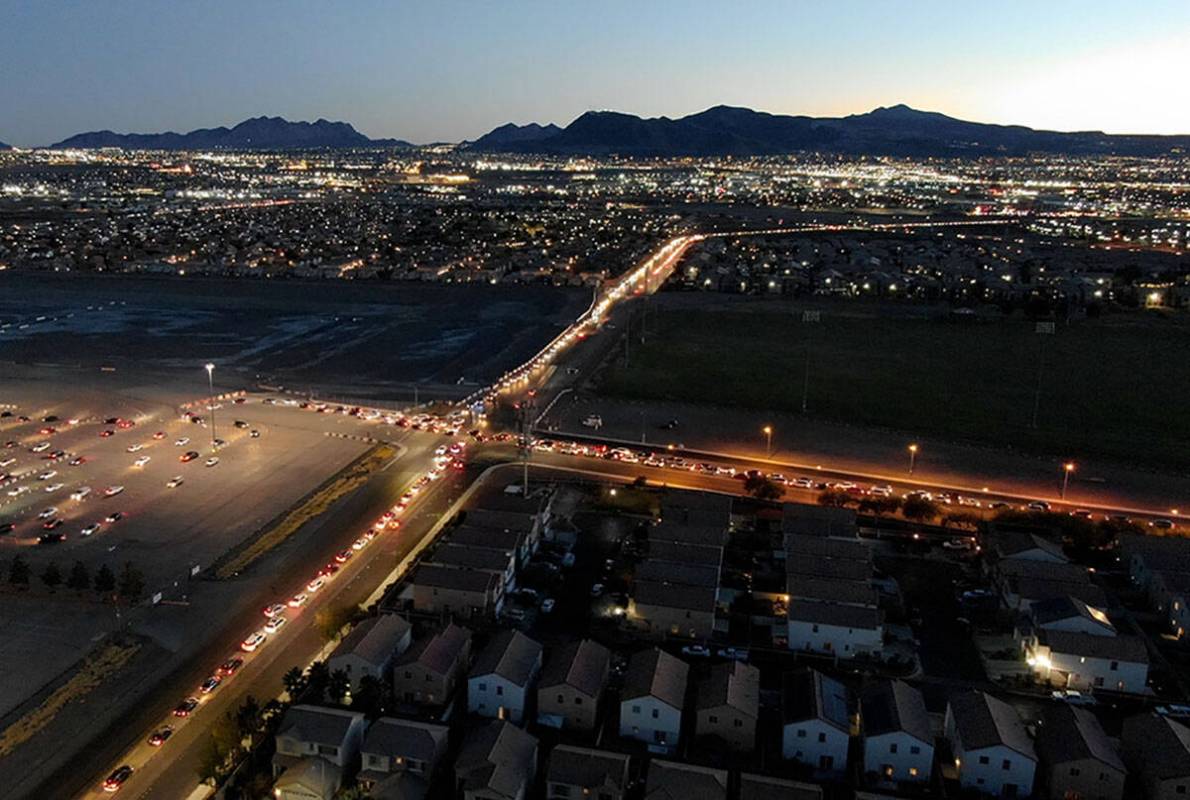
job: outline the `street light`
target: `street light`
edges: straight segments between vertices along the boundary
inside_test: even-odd
[[[208,409],[210,412],[212,449],[215,449],[216,434],[215,427],[215,418],[213,380],[213,371],[216,366],[212,363],[206,363],[205,367],[208,377],[209,394],[208,405]]]
[[[913,474],[915,467],[916,457],[918,450],[918,445],[915,443],[911,443],[908,447],[908,451],[910,456],[909,465],[909,474]]]
[[[1069,479],[1071,474],[1075,469],[1075,464],[1072,462],[1067,462],[1063,464],[1063,480],[1061,492],[1061,498],[1065,500]]]
[[[771,457],[772,453],[772,436],[773,430],[771,425],[767,425],[762,429],[766,437],[766,457]]]

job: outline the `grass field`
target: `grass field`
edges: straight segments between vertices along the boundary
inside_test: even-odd
[[[783,312],[768,309],[753,311],[666,310],[659,313],[649,343],[633,347],[631,367],[618,361],[603,373],[600,390],[605,394],[631,398],[677,400],[773,411],[800,412],[809,353],[808,412],[813,416],[847,423],[904,430],[914,435],[983,442],[1064,457],[1099,455],[1131,463],[1187,468],[1190,463],[1190,415],[1184,412],[1185,397],[1190,396],[1190,321],[1181,315],[1131,314],[1058,325],[1054,335],[1037,334],[1034,322],[1022,320],[977,322],[881,315],[859,316],[825,312],[817,324],[802,323],[800,309]],[[1037,429],[1031,425],[1039,368],[1043,364]]]

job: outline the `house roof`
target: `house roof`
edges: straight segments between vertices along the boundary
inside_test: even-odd
[[[540,687],[545,688],[564,684],[572,687],[589,697],[597,697],[602,691],[607,678],[611,652],[603,645],[588,639],[566,643],[556,650],[546,662],[539,683]]]
[[[1004,577],[1023,577],[1070,582],[1090,582],[1090,578],[1086,568],[1075,564],[1010,559],[998,562],[995,567],[996,572]]]
[[[341,771],[338,766],[322,758],[309,757],[301,759],[300,763],[285,770],[276,781],[275,787],[282,791],[296,786],[307,790],[304,794],[312,793],[321,797],[331,797],[340,785]]]
[[[1064,563],[1069,562],[1069,558],[1064,553],[1061,545],[1032,532],[1020,530],[1010,530],[999,529],[991,531],[990,537],[990,548],[1000,559],[1009,559],[1020,556],[1034,550],[1040,551]]]
[[[624,754],[583,747],[560,745],[551,750],[546,781],[591,789],[596,796],[598,789],[607,788],[620,793],[627,787],[630,757]]]
[[[485,571],[500,574],[510,570],[514,560],[513,550],[497,550],[485,547],[474,547],[445,541],[426,559],[426,563],[468,569]]]
[[[847,538],[855,538],[857,534],[857,512],[853,509],[805,504],[787,503],[782,506],[782,532],[787,535]]]
[[[823,721],[845,732],[850,733],[851,697],[850,692],[842,683],[811,668],[806,668],[785,674],[782,701],[783,722],[787,724],[810,720]]]
[[[670,489],[662,493],[660,500],[660,516],[664,520],[694,524],[703,527],[726,527],[730,525],[733,502],[732,495],[709,492]]]
[[[752,773],[740,773],[739,800],[822,800],[823,790],[821,786]]]
[[[1187,549],[1185,540],[1180,537],[1158,537],[1141,534],[1126,534],[1121,537],[1121,547],[1129,557],[1138,556],[1142,558],[1147,568],[1154,571],[1190,572],[1190,553]]]
[[[1143,638],[1134,635],[1104,636],[1077,632],[1043,629],[1037,632],[1040,643],[1050,648],[1053,652],[1143,664],[1149,663],[1148,653]]]
[[[788,618],[793,621],[869,630],[875,629],[882,624],[883,614],[879,609],[865,606],[845,605],[834,603],[799,600],[791,600],[788,604]]]
[[[652,541],[648,542],[649,560],[690,564],[702,564],[719,567],[722,561],[723,548],[719,546],[698,545],[668,541]]]
[[[675,521],[665,518],[650,530],[648,536],[651,541],[667,541],[705,546],[720,547],[726,546],[730,535],[726,524],[713,526],[707,525],[696,525],[686,521]]]
[[[451,623],[442,631],[429,638],[424,638],[408,650],[400,660],[399,664],[417,663],[426,669],[440,675],[445,675],[453,669],[469,644],[471,635],[470,631]]]
[[[351,726],[364,718],[363,714],[342,709],[305,705],[297,705],[289,708],[285,713],[277,730],[277,736],[294,739],[298,741],[335,746],[341,746]]]
[[[1027,757],[1036,759],[1034,747],[1019,716],[1011,705],[983,692],[970,690],[959,692],[950,698],[949,705],[963,747],[967,751],[1002,745],[1014,750]]]
[[[527,687],[541,663],[542,645],[526,636],[518,630],[502,630],[496,634],[478,656],[470,673],[470,677],[477,677],[495,674],[520,687]]]
[[[701,800],[712,800],[726,798],[728,775],[728,771],[660,759],[654,759],[649,763],[645,794],[645,800],[690,800],[694,798]]]
[[[1092,624],[1106,636],[1115,636],[1115,628],[1107,617],[1101,610],[1090,606],[1081,600],[1067,595],[1036,601],[1030,606],[1030,615],[1037,626],[1043,628],[1061,621],[1071,619],[1081,619]]]
[[[467,568],[460,568],[428,563],[423,563],[416,568],[410,580],[415,585],[425,586],[487,594],[495,591],[500,578],[493,572]]]
[[[368,729],[361,748],[361,752],[392,757],[399,756],[431,763],[444,751],[450,731],[447,726],[411,720],[383,717],[376,720]]]
[[[1138,769],[1147,778],[1162,780],[1173,778],[1190,777],[1190,728],[1169,718],[1150,713],[1128,718],[1124,723],[1122,736],[1123,744],[1131,766]]]
[[[785,546],[788,555],[796,554],[800,555],[858,561],[870,564],[872,557],[872,551],[869,545],[857,539],[839,539],[805,535],[791,535],[786,537]]]
[[[423,778],[407,770],[391,773],[379,780],[368,792],[369,800],[424,800],[428,794],[429,786]]]
[[[1093,713],[1088,710],[1060,704],[1047,709],[1044,724],[1040,728],[1036,743],[1036,749],[1041,758],[1051,765],[1077,760],[1094,759],[1121,772],[1126,771],[1122,760]]]
[[[653,581],[704,587],[718,587],[720,574],[718,565],[680,563],[650,558],[636,566],[635,577],[636,581]]]
[[[878,603],[878,593],[869,581],[857,581],[818,577],[804,574],[794,573],[787,575],[786,592],[791,598],[824,602],[875,607]]]
[[[685,698],[689,668],[686,663],[658,648],[655,647],[634,653],[629,663],[621,696],[624,701],[643,697],[652,696],[679,710],[683,708]]]
[[[904,732],[929,745],[934,741],[928,714],[921,692],[903,681],[897,680],[885,680],[870,687],[861,694],[861,716],[865,737],[871,737],[889,733]]]
[[[516,797],[533,778],[533,762],[537,747],[537,739],[514,725],[504,720],[497,720],[468,733],[455,764],[456,776],[463,789],[485,789],[507,798]]]
[[[714,612],[718,592],[715,587],[695,586],[690,585],[649,581],[637,581],[633,588],[633,600],[638,604],[703,612]]]
[[[526,535],[525,531],[486,527],[465,523],[447,534],[446,541],[452,544],[508,551],[514,551],[523,545]]]
[[[833,558],[817,556],[812,554],[787,554],[786,563],[786,574],[803,574],[818,577],[858,581],[869,580],[872,576],[872,567],[869,562],[847,558]]]
[[[466,511],[465,525],[527,532],[531,532],[535,524],[536,514],[527,512],[506,510],[480,509],[470,509]],[[514,502],[518,504],[523,502],[519,498]]]
[[[1085,580],[1075,581],[1066,581],[1035,577],[1007,576],[1006,581],[1008,590],[1026,601],[1032,602],[1057,596],[1068,595],[1081,600],[1087,604],[1101,609],[1107,607],[1108,601],[1107,595],[1100,587]]]
[[[758,716],[759,704],[760,670],[753,665],[732,661],[712,666],[708,678],[700,684],[697,699],[697,709],[702,710],[726,706],[753,717]]]
[[[363,620],[344,638],[331,654],[330,659],[347,655],[353,655],[373,665],[380,665],[393,655],[400,641],[410,634],[411,626],[405,619],[394,614],[385,614]]]

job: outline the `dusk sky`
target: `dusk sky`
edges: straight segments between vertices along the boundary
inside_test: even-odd
[[[779,113],[841,116],[899,102],[972,120],[1068,130],[1097,129],[1120,133],[1190,133],[1187,77],[1190,73],[1190,3],[1183,0],[1044,2],[768,2],[610,2],[428,2],[292,0],[124,1],[0,0],[0,140],[17,145],[45,145],[81,131],[153,132],[232,124],[260,114],[345,120],[372,137],[397,137],[419,142],[473,138],[506,121],[566,124],[588,109],[614,109],[647,116],[681,116],[720,103]]]

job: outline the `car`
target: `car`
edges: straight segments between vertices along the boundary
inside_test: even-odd
[[[48,470],[43,472],[38,475],[38,481],[45,481],[53,478],[58,474],[56,470]]]
[[[116,424],[118,428],[123,429],[130,429],[135,425],[135,421],[124,419],[119,419]]]
[[[214,448],[220,448],[226,445],[226,441],[221,438],[215,438],[212,443]]]
[[[199,457],[199,453],[196,451],[188,451],[179,457],[179,461],[183,463],[189,462]]]
[[[270,619],[265,625],[265,629],[270,633],[274,633],[286,624],[287,618],[281,614]]]
[[[681,650],[682,654],[693,657],[710,657],[712,654],[710,649],[704,645],[694,644],[682,646]]]
[[[252,634],[243,641],[240,646],[243,651],[248,652],[252,652],[258,648],[267,638],[267,634],[262,631],[257,631]]]
[[[297,593],[288,602],[289,607],[298,608],[304,605],[308,599],[308,595],[304,593]]]
[[[209,694],[219,687],[222,682],[222,676],[214,675],[207,678],[200,686],[200,691],[204,694]]]
[[[45,492],[50,493],[57,491],[65,487],[65,484],[59,482],[47,485],[44,489]]]
[[[604,590],[604,585],[601,583],[595,583],[590,590],[590,595],[593,597],[599,597],[603,594]]]
[[[717,656],[734,661],[747,662],[749,658],[749,651],[744,648],[727,647],[717,650]]]
[[[7,440],[4,445],[6,449],[11,449],[16,448],[20,444],[14,440]]]
[[[270,619],[285,612],[286,606],[280,603],[276,603],[265,607],[262,612],[265,617]]]
[[[1093,696],[1082,693],[1076,690],[1055,690],[1051,692],[1051,699],[1058,701],[1077,706],[1093,706],[1098,704]]]
[[[949,550],[970,550],[973,544],[971,540],[959,537],[956,537],[948,540],[942,544],[942,548]]]
[[[325,585],[325,579],[321,577],[317,577],[307,584],[306,588],[308,592],[312,593],[316,592]]]
[[[803,477],[799,477],[791,480],[790,485],[796,488],[810,489],[814,488],[814,481],[811,479]]]
[[[341,565],[334,561],[330,562],[321,570],[319,574],[324,577],[332,577],[341,569]]]
[[[50,506],[38,513],[38,518],[43,520],[55,517],[58,513],[58,508]]]
[[[1183,718],[1190,717],[1190,705],[1178,704],[1166,704],[1168,705],[1157,706],[1154,710],[1157,715],[1177,718]]]
[[[556,603],[555,599],[546,597],[541,603],[540,609],[543,614],[549,614],[554,610]]]
[[[120,421],[120,417],[110,417],[103,420],[103,424],[108,425],[116,425]]]
[[[166,435],[164,431],[156,431],[151,437],[155,440],[159,440],[163,439]]]
[[[129,453],[134,453],[138,452],[144,448],[144,445],[140,443],[135,443],[129,446],[125,449]]]
[[[339,563],[344,563],[351,558],[354,554],[352,550],[348,549],[344,549],[339,552],[335,557],[335,561]]]
[[[252,429],[250,432],[250,438],[260,438],[260,431],[256,429]]]
[[[92,523],[80,529],[80,536],[87,537],[92,535],[99,531],[101,527],[101,523]]]
[[[45,435],[47,436],[55,434],[57,431],[55,427],[47,426],[40,429],[39,432],[41,435]]]
[[[189,437],[181,437],[175,440],[174,444],[179,447],[187,445],[190,441]]]
[[[1092,513],[1089,509],[1081,508],[1076,508],[1070,512],[1072,516],[1088,520],[1092,518]]]
[[[101,431],[99,435],[102,438],[108,438],[115,435],[115,430],[106,429]]]
[[[91,487],[83,486],[71,493],[70,499],[76,501],[81,501],[83,500],[92,493]]]
[[[124,513],[120,511],[116,511],[109,514],[105,519],[106,522],[110,524],[120,521],[124,518]]]
[[[41,545],[61,543],[66,540],[66,534],[61,532],[48,532],[40,535],[38,541]],[[59,525],[61,524],[61,520],[53,520]]]
[[[51,445],[49,441],[43,441],[29,448],[29,451],[33,453],[39,453],[49,449]]]
[[[243,659],[238,657],[232,657],[223,662],[218,669],[218,673],[225,676],[233,675],[243,664]]]
[[[0,467],[6,467],[10,466],[16,462],[16,458],[11,457],[0,460]]]
[[[11,534],[15,529],[15,523],[11,522],[0,523],[0,535]]]
[[[134,467],[140,468],[144,466],[151,461],[151,457],[146,455],[138,458],[134,461]]]
[[[134,769],[128,765],[122,765],[114,770],[105,780],[102,786],[104,791],[109,793],[118,791],[131,775]]]
[[[176,488],[184,483],[184,478],[181,476],[175,476],[166,483],[167,488]]]
[[[352,543],[352,549],[357,551],[363,549],[367,545],[369,540],[362,537],[360,537]]]
[[[86,463],[86,458],[82,456],[77,456],[69,461],[69,465],[74,466],[79,466]]]
[[[159,747],[172,736],[173,732],[172,728],[166,726],[154,732],[147,740],[149,745],[155,747]]]
[[[1027,510],[1037,512],[1048,512],[1050,509],[1050,503],[1043,501],[1036,501],[1028,503]]]
[[[205,467],[212,467],[216,466],[219,462],[219,457],[209,457],[205,462]]]
[[[194,697],[188,697],[177,705],[172,712],[175,717],[188,717],[198,706],[200,701]]]
[[[30,491],[29,486],[17,486],[8,491],[7,494],[12,497],[20,496],[20,495]]]
[[[1173,528],[1174,524],[1171,520],[1164,518],[1158,518],[1150,521],[1149,526],[1157,529],[1168,530]]]
[[[125,487],[122,485],[115,485],[107,487],[104,491],[105,497],[112,497],[121,494],[124,490]]]
[[[250,426],[246,421],[240,420],[236,420],[233,424],[235,428],[240,429],[246,429]]]

